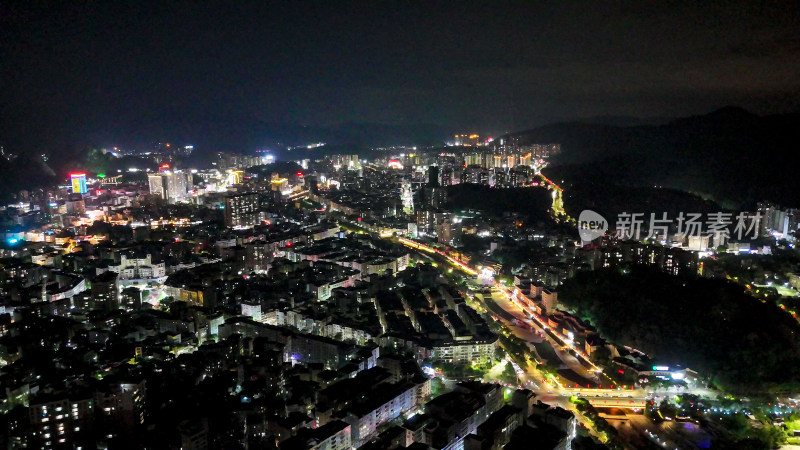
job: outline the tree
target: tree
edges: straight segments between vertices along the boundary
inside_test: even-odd
[[[87,228],[86,235],[92,235],[107,236],[111,235],[112,231],[112,225],[106,222],[100,221],[95,221]]]
[[[609,366],[611,361],[611,353],[609,349],[605,346],[600,346],[598,349],[592,352],[591,357],[597,364],[604,366]]]
[[[666,399],[660,403],[659,410],[664,417],[674,418],[678,415],[678,411],[677,407]]]
[[[507,363],[504,368],[500,376],[501,380],[507,383],[513,384],[517,384],[518,380],[517,375],[513,366],[511,363]]]
[[[630,274],[622,274],[615,270],[603,270],[579,273],[560,287],[559,301],[595,326],[601,334],[613,342],[634,347],[665,361],[675,361],[713,375],[717,384],[733,389],[774,388],[790,389],[797,386],[800,378],[800,342],[792,336],[800,335],[800,326],[795,319],[769,302],[763,303],[745,293],[739,284],[718,280],[673,276],[648,268],[633,266]]]
[[[537,369],[541,372],[546,374],[550,373],[551,374],[555,374],[557,371],[557,367],[554,366],[546,363],[541,363],[537,365]]]
[[[644,412],[644,416],[652,421],[657,424],[663,422],[663,418],[659,414],[659,409],[653,405],[647,407]]]
[[[433,398],[444,393],[446,389],[446,386],[442,380],[436,377],[431,380],[431,394]]]
[[[502,347],[498,346],[495,350],[494,354],[494,358],[497,362],[498,361],[502,360],[504,358],[506,354]]]

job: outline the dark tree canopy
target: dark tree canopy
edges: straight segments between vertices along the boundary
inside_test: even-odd
[[[615,343],[633,346],[662,361],[698,369],[725,387],[751,391],[763,389],[796,387],[800,368],[800,326],[795,319],[772,304],[762,302],[744,293],[742,287],[732,283],[718,280],[675,277],[641,267],[634,267],[628,274],[612,269],[581,273],[566,282],[560,292],[559,300],[595,325],[601,333]]]

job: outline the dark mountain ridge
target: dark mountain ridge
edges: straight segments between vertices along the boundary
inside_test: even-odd
[[[513,134],[523,142],[560,142],[563,153],[555,158],[547,172],[566,183],[613,184],[630,187],[661,186],[696,193],[731,207],[744,207],[760,200],[770,200],[788,206],[800,206],[800,179],[791,170],[800,164],[800,113],[760,116],[737,107],[726,107],[706,115],[678,119],[664,125],[623,127],[581,123],[561,123]]]

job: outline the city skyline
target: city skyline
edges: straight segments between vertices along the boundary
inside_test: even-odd
[[[753,439],[754,448],[770,449],[792,439],[800,424],[788,420],[786,428],[769,418],[796,415],[800,297],[799,208],[766,200],[735,214],[690,193],[659,188],[596,192],[584,199],[624,207],[616,218],[581,209],[581,175],[557,184],[549,176],[562,145],[524,142],[515,138],[487,146],[452,146],[435,152],[401,146],[361,156],[346,153],[285,162],[264,154],[219,153],[212,163],[196,166],[185,162],[186,147],[142,156],[134,170],[100,172],[88,168],[40,190],[19,192],[16,201],[1,206],[0,349],[0,420],[6,421],[12,448],[63,448],[91,443],[116,447],[220,448],[234,446],[294,450],[527,448],[534,440],[544,448],[639,448],[643,439],[686,448],[745,444],[737,429],[770,431]],[[721,422],[712,438],[705,423],[731,416],[756,421],[745,425]],[[673,421],[695,423],[688,431],[659,425]],[[631,197],[645,193],[644,205]]]
[[[0,7],[0,448],[355,450],[581,450],[741,448],[771,450],[800,443],[800,180],[791,169],[800,165],[800,2],[389,2],[22,2]]]

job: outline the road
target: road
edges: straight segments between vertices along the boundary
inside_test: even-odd
[[[531,389],[542,402],[569,410],[575,414],[576,419],[595,437],[602,438],[570,400],[573,396],[614,398],[622,397],[640,401],[653,399],[654,394],[641,389],[622,389],[618,387],[611,388],[612,382],[599,368],[586,358],[582,351],[559,337],[555,337],[547,332],[548,328],[539,317],[523,309],[522,303],[530,301],[518,292],[517,297],[521,302],[513,301],[511,289],[495,282],[492,288],[492,301],[502,309],[498,312],[482,301],[482,309],[490,311],[518,337],[527,343],[534,342],[539,343],[545,341],[550,345],[563,365],[580,377],[592,381],[605,388],[568,387],[550,381],[529,361],[518,375],[520,388]],[[628,420],[617,421],[635,430],[641,438],[649,439],[663,448],[679,448],[688,442],[675,439],[675,434],[664,428],[660,428],[639,414],[627,414]],[[428,258],[432,249],[425,244],[404,237],[400,242],[418,251]],[[448,262],[454,267],[473,277],[478,270],[447,257]],[[532,328],[516,326],[515,321],[523,322]],[[478,297],[473,291],[473,298],[478,301]],[[570,350],[578,356],[573,356]]]
[[[500,289],[493,290],[492,299],[503,309],[513,315],[518,319],[530,324],[533,328],[527,329],[517,326],[511,327],[515,335],[528,342],[532,341],[539,342],[546,340],[551,346],[557,356],[564,366],[575,372],[578,376],[595,384],[602,384],[602,380],[598,376],[597,371],[591,371],[568,351],[551,337],[540,324],[524,317],[524,312],[517,307],[510,299],[507,293]],[[583,385],[588,383],[579,383]]]
[[[540,318],[523,309],[524,305],[511,300],[511,290],[502,285],[495,283],[495,291],[492,295],[494,302],[507,314],[497,314],[515,335],[527,342],[546,343],[552,347],[555,354],[564,366],[582,378],[604,385],[603,378],[610,385],[612,381],[578,351],[578,357],[571,355],[569,349],[576,351],[559,337],[553,337],[547,333],[547,327]],[[616,389],[565,388],[561,386],[541,381],[545,377],[531,364],[527,364],[519,375],[520,387],[532,389],[543,402],[573,411],[581,424],[587,424],[586,419],[576,410],[570,399],[573,395],[590,396],[606,396],[623,394]],[[661,441],[659,445],[665,448],[690,448],[689,442],[672,433],[678,424],[659,426],[639,415],[628,415],[625,420],[611,420],[638,432],[639,438],[650,439],[653,443]],[[453,268],[474,277],[478,272],[475,268],[452,259],[426,244],[412,239],[398,238],[398,241],[431,260],[436,256],[446,260]],[[654,393],[640,389],[624,390],[624,395],[630,395],[634,399],[652,399],[658,402],[662,397],[655,394],[672,395],[678,392],[673,391],[668,393],[664,390]],[[718,393],[702,388],[692,388],[681,392],[693,393],[708,398],[715,398]],[[533,327],[533,331],[513,324],[514,319],[521,320]],[[690,424],[680,424],[680,431],[686,435],[685,428]],[[386,238],[391,236],[378,233],[381,237]],[[589,428],[593,435],[597,436],[596,432]],[[523,295],[517,297],[527,301]]]

